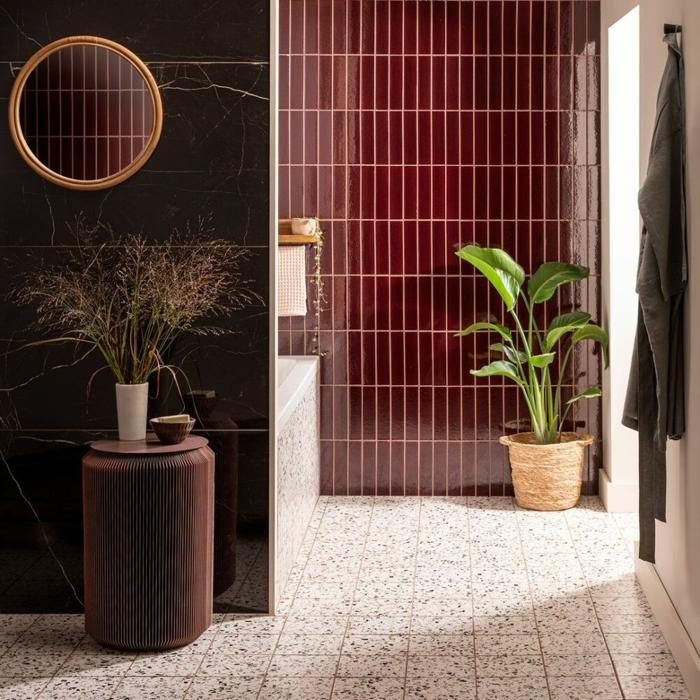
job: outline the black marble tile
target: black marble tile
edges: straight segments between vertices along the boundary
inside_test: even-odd
[[[231,186],[240,181],[240,192],[246,192],[246,181],[259,182],[266,176],[269,165],[269,67],[265,64],[237,63],[186,64],[174,63],[151,63],[150,67],[159,86],[163,108],[163,122],[161,136],[154,152],[142,169],[152,175],[181,173],[223,176],[229,190],[238,189]],[[32,172],[18,154],[8,130],[3,130],[0,136],[0,162],[4,163],[3,174],[8,181],[16,179],[16,173]],[[0,64],[0,94],[6,103],[19,65]],[[87,202],[101,200],[99,191],[96,196],[77,199]],[[145,186],[152,186],[154,181],[152,177],[144,180]],[[139,183],[136,175],[125,184]],[[63,192],[63,188],[53,187],[49,191]],[[210,187],[204,179],[200,189]],[[38,174],[34,174],[33,180],[42,181]],[[163,183],[170,183],[173,179],[164,179]]]
[[[83,597],[81,460],[90,441],[112,436],[107,432],[87,431],[0,431],[0,446],[3,458],[0,464],[0,613],[23,612],[81,612]],[[225,430],[203,433],[210,441],[216,460],[215,495],[215,572],[214,591],[217,611],[249,610],[263,612],[267,610],[267,455],[268,433]]]
[[[0,171],[0,186],[3,192],[3,213],[0,219],[0,246],[29,245],[41,246],[74,244],[76,220],[85,214],[90,221],[111,227],[117,233],[142,232],[155,242],[167,239],[174,229],[183,229],[189,220],[194,226],[200,217],[207,219],[212,236],[225,239],[234,244],[248,246],[265,246],[269,243],[268,199],[268,177],[265,171],[250,172],[242,178],[221,173],[159,173],[142,170],[116,188],[92,192],[67,190],[45,181],[28,169],[21,172]]]
[[[269,0],[251,0],[231,2],[195,2],[189,0],[65,0],[58,2],[15,0],[4,0],[0,6],[0,59],[24,61],[42,46],[64,36],[93,35],[115,40],[145,59],[173,60],[192,59],[252,59],[269,60]]]
[[[70,345],[46,345],[24,348],[25,342],[48,337],[35,323],[34,309],[9,303],[0,309],[2,331],[0,373],[0,419],[5,427],[37,430],[113,429],[116,424],[114,378],[108,370],[101,371],[104,363],[96,352],[86,357],[83,349]],[[183,394],[190,389],[212,395],[216,401],[216,416],[224,415],[235,424],[241,423],[250,428],[268,428],[268,311],[264,301],[269,286],[267,250],[253,249],[241,272],[260,299],[252,305],[222,317],[202,320],[200,325],[216,326],[220,335],[195,336],[186,334],[179,337],[166,361],[182,369],[184,373],[179,382]],[[0,255],[4,268],[13,271],[0,279],[0,298],[6,298],[12,288],[27,283],[21,272],[47,265],[60,265],[71,249],[54,247],[38,250],[31,248],[6,248]],[[151,408],[151,416],[181,410],[182,404],[176,390],[169,390],[168,373],[164,371],[162,384],[158,388],[154,377],[152,394],[159,390],[160,400]],[[207,418],[203,416],[204,425],[209,427]]]

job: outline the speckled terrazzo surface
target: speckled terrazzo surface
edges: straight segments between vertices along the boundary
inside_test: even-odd
[[[322,498],[318,503],[276,617],[218,616],[209,631],[192,646],[170,653],[130,655],[105,651],[84,637],[81,616],[0,616],[0,698],[214,699],[258,700],[264,698],[410,700],[424,699],[537,700],[671,700],[689,697],[633,572],[634,516],[606,514],[597,499],[584,499],[578,508],[562,513],[535,513],[516,509],[510,498]]]

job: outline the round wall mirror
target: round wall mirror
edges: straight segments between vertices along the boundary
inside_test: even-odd
[[[141,60],[126,48],[109,40],[88,36],[62,38],[42,48],[27,61],[16,78],[10,97],[9,108],[10,133],[22,157],[40,175],[56,184],[76,189],[100,189],[113,186],[127,178],[144,165],[159,140],[162,122],[162,106],[157,85],[151,73]]]

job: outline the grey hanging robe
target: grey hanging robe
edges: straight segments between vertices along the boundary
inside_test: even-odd
[[[665,521],[666,485],[666,439],[680,439],[685,429],[684,400],[683,322],[683,300],[687,277],[685,196],[684,192],[685,156],[683,73],[683,59],[675,26],[666,24],[664,41],[668,46],[668,58],[657,98],[656,119],[646,178],[639,193],[638,201],[643,224],[640,247],[636,289],[639,299],[637,330],[622,423],[639,432],[639,482],[640,558],[650,562],[655,561],[655,519]]]

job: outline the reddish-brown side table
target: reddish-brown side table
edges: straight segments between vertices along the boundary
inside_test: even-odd
[[[111,648],[130,650],[158,650],[184,646],[199,637],[211,624],[213,600],[214,455],[204,438],[192,435],[179,445],[164,445],[149,435],[146,441],[95,441],[83,459],[85,617],[86,632],[100,643]]]

